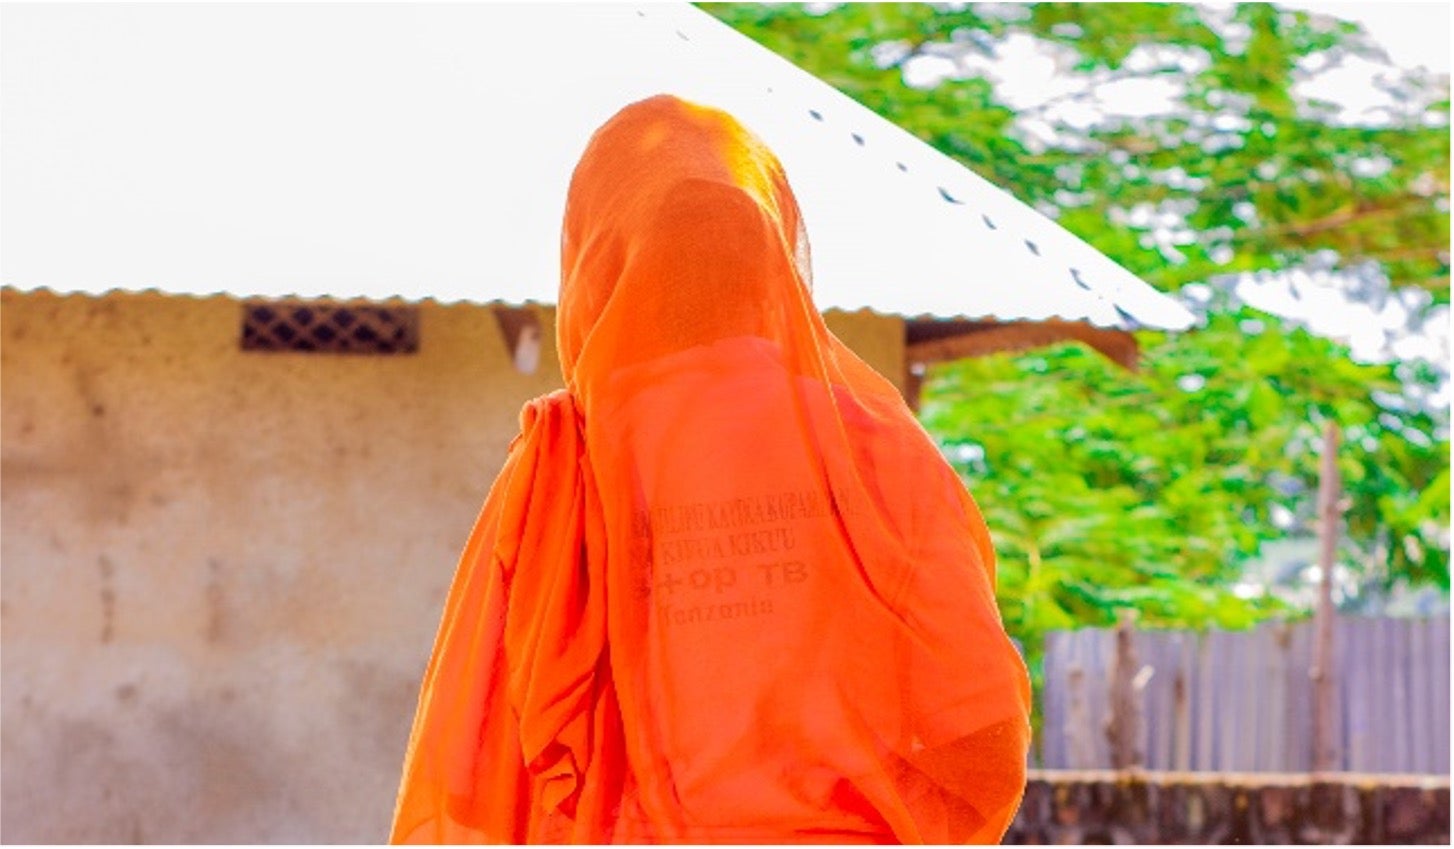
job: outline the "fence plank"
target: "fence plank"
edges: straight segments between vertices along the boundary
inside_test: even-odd
[[[1174,746],[1175,750],[1172,769],[1182,771],[1191,770],[1192,746],[1191,704],[1190,698],[1199,641],[1195,635],[1182,634],[1177,655],[1176,680],[1173,685]]]
[[[1395,723],[1395,666],[1389,631],[1385,626],[1387,620],[1373,620],[1368,623],[1375,636],[1369,663],[1376,671],[1377,688],[1371,693],[1373,708],[1369,732],[1374,769],[1380,772],[1390,772],[1396,747],[1391,730]]]
[[[1063,653],[1062,645],[1067,638],[1066,632],[1051,632],[1046,635],[1044,652],[1042,658],[1042,685],[1040,694],[1041,718],[1041,734],[1036,746],[1040,756],[1038,765],[1042,768],[1057,768],[1064,765],[1058,750],[1065,736],[1054,731],[1063,720],[1062,709],[1065,689],[1061,684],[1061,660]]]
[[[1253,634],[1256,648],[1253,655],[1253,691],[1263,697],[1250,699],[1254,716],[1254,734],[1249,768],[1255,771],[1267,771],[1274,768],[1277,741],[1273,729],[1273,721],[1284,709],[1280,678],[1277,674],[1279,654],[1276,634],[1271,623],[1258,628]]]
[[[1392,684],[1391,666],[1386,634],[1381,622],[1369,621],[1364,623],[1370,635],[1369,652],[1364,658],[1373,674],[1373,685],[1369,693],[1366,737],[1365,741],[1369,770],[1381,772],[1388,771],[1386,755],[1393,749],[1387,731],[1390,725],[1390,715]],[[1374,662],[1376,658],[1382,662]]]
[[[1264,676],[1269,695],[1262,725],[1266,732],[1261,745],[1266,757],[1259,765],[1259,769],[1267,771],[1285,770],[1289,759],[1290,741],[1282,726],[1291,710],[1288,688],[1287,668],[1289,664],[1290,643],[1288,626],[1284,623],[1276,622],[1266,625],[1270,639],[1269,663]]]
[[[1196,746],[1192,766],[1193,770],[1214,770],[1214,730],[1216,718],[1216,705],[1214,689],[1211,685],[1211,670],[1215,661],[1215,649],[1209,634],[1202,634],[1200,640],[1197,667],[1194,707],[1197,711],[1196,720]]]
[[[1173,749],[1176,729],[1174,723],[1163,719],[1174,715],[1174,685],[1176,677],[1177,653],[1181,635],[1173,632],[1156,632],[1156,639],[1147,646],[1152,653],[1154,673],[1148,685],[1147,700],[1148,769],[1168,770],[1173,768]]]
[[[1138,695],[1142,713],[1140,748],[1143,766],[1147,769],[1157,768],[1160,733],[1147,719],[1159,709],[1159,688],[1157,679],[1161,675],[1159,655],[1162,633],[1157,631],[1144,631],[1137,634],[1137,653],[1142,668],[1149,668],[1153,671]]]
[[[1308,673],[1312,659],[1313,630],[1309,621],[1292,624],[1267,623],[1249,632],[1142,632],[1135,635],[1141,663],[1155,670],[1141,695],[1145,713],[1141,739],[1148,769],[1306,772],[1312,766],[1312,686]],[[1333,625],[1338,696],[1333,717],[1336,766],[1345,770],[1445,774],[1449,771],[1449,618],[1415,621],[1390,621],[1338,616]],[[1110,705],[1109,679],[1114,655],[1115,633],[1107,629],[1048,634],[1044,668],[1042,764],[1049,768],[1105,769],[1112,765],[1106,731]]]
[[[1427,622],[1430,642],[1434,647],[1422,667],[1425,672],[1431,672],[1435,702],[1434,741],[1434,773],[1450,774],[1450,620]]]
[[[1312,733],[1312,705],[1313,701],[1312,682],[1309,673],[1312,663],[1314,631],[1310,623],[1303,622],[1293,627],[1293,638],[1296,649],[1294,663],[1288,670],[1289,686],[1296,695],[1294,723],[1296,730],[1294,752],[1294,768],[1300,772],[1310,771],[1312,767],[1313,738]]]
[[[1434,710],[1434,700],[1431,690],[1431,676],[1424,673],[1423,667],[1429,663],[1429,649],[1425,622],[1415,621],[1409,623],[1410,694],[1411,716],[1411,742],[1416,759],[1414,766],[1419,773],[1430,773],[1434,772],[1433,726],[1438,720]]]
[[[1428,661],[1424,622],[1413,621],[1404,623],[1407,642],[1407,669],[1410,686],[1406,730],[1411,748],[1412,759],[1410,765],[1414,772],[1432,773],[1432,724],[1436,721],[1430,696],[1428,677],[1418,666]]]
[[[1148,642],[1144,649],[1153,670],[1144,693],[1146,709],[1146,729],[1147,769],[1168,769],[1171,740],[1170,724],[1159,719],[1170,715],[1171,653],[1175,633],[1161,631],[1155,633],[1155,639]]]
[[[1343,637],[1344,657],[1340,701],[1344,708],[1343,736],[1345,745],[1340,764],[1345,770],[1357,770],[1364,766],[1364,741],[1366,737],[1366,710],[1364,704],[1366,694],[1373,682],[1368,678],[1372,673],[1363,661],[1366,644],[1353,621],[1339,622],[1339,636]]]
[[[1383,619],[1382,623],[1388,630],[1390,637],[1390,666],[1394,678],[1392,690],[1392,733],[1395,749],[1389,767],[1396,771],[1401,764],[1411,769],[1414,762],[1414,753],[1410,745],[1411,739],[1412,712],[1409,700],[1410,694],[1409,675],[1410,671],[1407,620]]]
[[[1253,632],[1252,637],[1253,650],[1249,659],[1249,678],[1252,690],[1259,697],[1246,699],[1249,705],[1251,729],[1247,768],[1254,771],[1265,769],[1270,759],[1270,735],[1267,729],[1266,715],[1271,706],[1271,701],[1275,694],[1269,691],[1269,672],[1275,659],[1275,647],[1270,630],[1264,627]]]
[[[1339,645],[1342,649],[1341,684],[1343,711],[1343,750],[1341,762],[1344,769],[1362,773],[1373,768],[1373,755],[1370,751],[1370,732],[1373,721],[1373,690],[1377,684],[1377,670],[1367,662],[1371,651],[1377,651],[1373,634],[1366,632],[1357,619],[1342,619],[1338,624]]]
[[[1072,655],[1066,671],[1067,693],[1066,729],[1067,743],[1067,766],[1072,769],[1088,769],[1095,765],[1088,692],[1089,684],[1086,668],[1077,651]],[[1085,640],[1079,640],[1075,648],[1080,649]]]
[[[1238,696],[1233,699],[1233,708],[1239,715],[1239,732],[1232,745],[1235,769],[1239,771],[1251,771],[1256,769],[1259,710],[1259,696],[1264,692],[1258,686],[1259,661],[1258,652],[1261,633],[1254,631],[1231,643],[1238,658],[1237,666]]]
[[[1219,769],[1228,771],[1237,770],[1238,744],[1242,729],[1242,714],[1238,707],[1243,700],[1236,695],[1245,685],[1241,678],[1243,654],[1239,642],[1226,632],[1217,632],[1221,662],[1218,691],[1221,711],[1228,717],[1218,741]]]
[[[1111,676],[1101,671],[1093,676],[1091,691],[1095,696],[1091,702],[1094,732],[1092,739],[1095,746],[1097,763],[1111,763],[1111,753],[1106,731],[1110,718],[1111,690],[1110,686]],[[1095,639],[1091,642],[1096,670],[1111,670],[1114,664],[1114,630],[1107,629],[1095,631]]]

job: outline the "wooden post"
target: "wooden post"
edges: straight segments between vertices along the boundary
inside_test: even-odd
[[[497,305],[492,309],[514,364],[518,371],[525,374],[533,374],[538,366],[541,352],[542,333],[538,313],[530,306],[514,307]]]
[[[1085,674],[1083,668],[1077,663],[1069,668],[1067,676],[1068,701],[1064,730],[1067,741],[1068,765],[1071,769],[1090,769],[1098,766],[1094,762],[1094,754],[1088,727],[1090,722],[1087,712],[1087,706],[1085,692]]]
[[[1312,769],[1315,774],[1334,771],[1337,767],[1334,719],[1336,693],[1334,675],[1334,611],[1332,595],[1332,583],[1338,541],[1341,489],[1337,464],[1339,432],[1336,424],[1330,420],[1324,428],[1318,501],[1320,586],[1315,616],[1315,641],[1311,677],[1314,689],[1313,720],[1313,748]]]
[[[1143,702],[1141,695],[1149,678],[1149,669],[1142,670],[1135,649],[1133,635],[1133,615],[1128,611],[1122,611],[1116,630],[1116,652],[1110,679],[1110,714],[1106,723],[1106,731],[1113,768],[1121,770],[1144,767],[1145,757],[1141,731],[1143,726]]]
[[[1173,685],[1173,706],[1174,738],[1171,768],[1176,771],[1189,771],[1191,762],[1191,728],[1189,712],[1188,676],[1189,670],[1183,665],[1179,665]]]
[[[927,376],[927,364],[910,361],[905,364],[903,395],[908,406],[912,412],[918,413],[922,396],[922,388]]]

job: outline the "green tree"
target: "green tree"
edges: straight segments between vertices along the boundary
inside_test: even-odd
[[[1360,365],[1346,347],[1240,303],[1206,283],[1239,273],[1305,267],[1382,272],[1417,313],[1449,304],[1448,79],[1406,75],[1395,83],[1404,110],[1380,120],[1349,120],[1335,105],[1299,95],[1299,83],[1321,64],[1358,61],[1373,49],[1356,27],[1265,4],[1244,4],[1220,11],[1182,4],[1042,4],[1014,7],[1003,4],[848,4],[824,10],[795,5],[703,4],[703,8],[1048,214],[1149,283],[1174,294],[1191,284],[1211,293],[1203,328],[1184,334],[1138,333],[1144,367],[1130,374],[1076,345],[936,366],[926,384],[922,418],[968,481],[990,523],[1001,557],[1000,599],[1008,627],[1036,656],[1045,630],[1112,623],[1119,608],[1135,608],[1147,624],[1244,626],[1278,608],[1234,582],[1264,541],[1311,531],[1321,425],[1330,418],[1343,427],[1345,446],[1338,459],[1349,495],[1344,559],[1373,585],[1412,582],[1448,587],[1448,409],[1426,400],[1447,378],[1447,368],[1414,359]],[[990,81],[974,75],[909,86],[905,72],[921,57],[985,55],[1009,36],[1029,36],[1068,55],[1088,86],[1051,102],[1011,108]],[[1160,114],[1073,121],[1062,107],[1127,79],[1175,84],[1175,107]]]

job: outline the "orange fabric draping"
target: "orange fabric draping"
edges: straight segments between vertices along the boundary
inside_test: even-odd
[[[627,106],[594,134],[572,178],[564,217],[557,339],[566,388],[532,402],[461,558],[422,688],[393,825],[393,842],[994,842],[1002,836],[1020,801],[1028,743],[1029,686],[1025,669],[1003,629],[994,600],[994,554],[974,502],[893,388],[832,336],[812,302],[806,234],[782,168],[770,151],[729,115],[666,95]]]

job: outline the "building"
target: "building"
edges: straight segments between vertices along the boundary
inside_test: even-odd
[[[1074,337],[1131,363],[1134,326],[1186,327],[1186,313],[1058,227],[936,152],[690,7],[587,7],[568,15],[518,6],[262,6],[10,6],[3,12],[3,304],[0,308],[0,540],[3,569],[3,838],[9,842],[375,842],[385,836],[417,686],[458,550],[515,430],[520,403],[559,384],[552,334],[555,248],[566,177],[590,130],[628,101],[667,88],[737,113],[779,152],[801,198],[815,248],[816,294],[833,330],[912,397],[917,366],[935,360]]]

